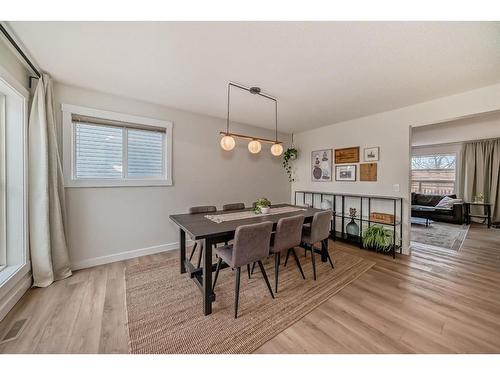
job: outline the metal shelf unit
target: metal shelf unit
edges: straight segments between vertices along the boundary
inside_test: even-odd
[[[359,247],[364,249],[362,242],[363,227],[369,227],[376,224],[392,228],[393,234],[393,243],[387,254],[392,254],[394,259],[396,252],[402,253],[403,229],[402,221],[403,213],[403,198],[399,197],[371,195],[365,195],[341,193],[336,193],[298,190],[294,192],[294,204],[304,205],[319,208],[326,197],[331,198],[332,221],[331,226],[330,237],[334,240],[339,240],[357,244]],[[390,214],[394,215],[394,223],[387,223],[371,220],[370,216],[374,202],[389,202],[387,210],[390,210]],[[354,221],[359,223],[359,236],[348,235],[346,231],[346,219],[352,219],[346,211],[346,199],[357,202],[356,207],[358,214],[354,217]],[[340,228],[337,228],[337,221],[341,222]],[[319,197],[319,206],[316,204]],[[302,198],[301,202],[298,198]]]

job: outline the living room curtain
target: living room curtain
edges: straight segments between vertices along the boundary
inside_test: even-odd
[[[29,216],[30,252],[34,287],[46,287],[56,280],[71,276],[70,264],[64,229],[64,192],[61,165],[57,141],[53,91],[51,78],[45,74],[39,79],[33,98],[29,120]]]
[[[483,192],[484,196],[484,201],[493,204],[492,209],[492,222],[500,222],[500,138],[469,142],[464,145],[463,156],[463,172],[462,176],[463,186],[463,195],[465,200],[471,201],[476,196]]]

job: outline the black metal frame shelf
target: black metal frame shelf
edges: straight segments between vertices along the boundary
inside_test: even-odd
[[[403,231],[402,219],[403,215],[403,198],[399,197],[340,193],[297,190],[294,193],[294,203],[299,204],[297,199],[298,195],[302,195],[302,204],[309,206],[314,207],[318,196],[320,205],[326,196],[332,198],[331,209],[333,213],[330,236],[334,240],[338,240],[358,244],[360,248],[365,249],[362,242],[363,224],[366,223],[368,228],[372,225],[381,225],[391,227],[393,232],[393,242],[387,254],[392,254],[393,258],[398,250],[401,255],[402,251]],[[394,223],[387,223],[369,219],[372,212],[372,203],[375,201],[389,201],[391,206],[391,212],[386,212],[394,215]],[[354,236],[350,235],[345,231],[346,225],[345,219],[351,219],[351,216],[345,212],[346,199],[358,199],[357,209],[359,208],[359,214],[352,219],[359,222],[359,236]],[[336,223],[339,218],[341,222],[341,227],[339,232]],[[306,197],[310,198],[308,204]],[[339,209],[337,213],[337,205]],[[339,204],[336,203],[339,199]]]

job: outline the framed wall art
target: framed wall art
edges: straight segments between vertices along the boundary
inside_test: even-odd
[[[335,168],[335,174],[336,172],[335,180],[338,181],[356,181],[356,165],[337,165]]]
[[[360,166],[360,181],[377,181],[377,163],[361,163]]]
[[[321,150],[311,152],[311,175],[312,181],[316,182],[321,181],[325,182],[328,181],[332,181],[332,152],[331,148],[326,150]]]
[[[364,161],[366,162],[379,161],[379,147],[372,147],[370,148],[365,148],[364,151]]]
[[[335,164],[352,163],[358,163],[359,161],[359,156],[360,148],[359,146],[357,147],[352,147],[339,149],[335,149]]]

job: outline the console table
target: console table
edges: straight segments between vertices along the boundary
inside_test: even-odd
[[[403,226],[402,222],[403,212],[403,198],[390,196],[364,195],[341,193],[306,191],[299,190],[294,192],[294,204],[299,205],[332,210],[332,218],[330,236],[333,240],[339,240],[357,244],[361,248],[365,249],[363,246],[362,235],[364,230],[372,225],[380,225],[391,228],[393,232],[393,243],[388,253],[395,257],[396,252],[402,253],[402,248]],[[357,209],[357,213],[353,220],[359,225],[359,235],[352,235],[348,234],[346,228],[351,218],[348,211],[350,206]],[[391,214],[394,218],[394,222],[390,223],[374,220],[370,214],[375,212],[375,210]],[[331,201],[331,205],[326,208],[325,201]]]
[[[471,223],[471,218],[478,218],[483,219],[483,223],[487,222],[486,223],[488,228],[492,227],[491,226],[491,208],[492,204],[490,203],[478,202],[464,202],[465,218],[466,225]],[[483,207],[483,214],[471,214],[471,206],[476,206]]]

